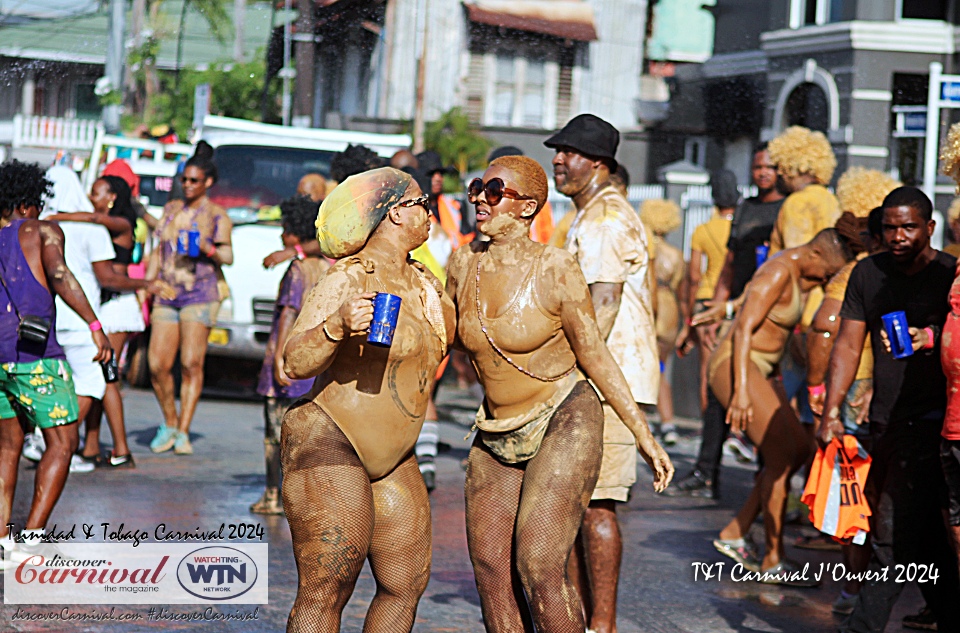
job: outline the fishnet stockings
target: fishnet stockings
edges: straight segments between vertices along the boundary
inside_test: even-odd
[[[597,395],[587,382],[579,382],[552,417],[537,456],[524,463],[513,465],[503,464],[477,439],[469,455],[465,489],[468,543],[487,630],[493,633],[532,632],[531,617],[540,633],[583,633],[585,628],[579,596],[566,574],[566,564],[599,473],[602,454],[603,413]],[[524,601],[524,589],[529,600],[529,611]]]
[[[340,630],[341,613],[351,595],[365,559],[369,558],[378,589],[365,619],[364,633],[411,631],[418,602],[427,584],[430,569],[431,537],[429,499],[413,454],[386,476],[372,483],[353,447],[331,418],[315,404],[309,401],[292,407],[284,418],[281,446],[284,476],[282,490],[284,505],[291,532],[299,576],[298,593],[286,627],[289,633],[334,633]]]

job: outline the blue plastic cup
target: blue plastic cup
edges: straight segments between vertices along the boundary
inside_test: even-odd
[[[768,258],[770,249],[769,245],[760,245],[755,248],[756,266],[758,268],[764,264]]]
[[[200,255],[200,232],[197,230],[190,230],[188,233],[188,256],[192,258],[198,258]]]
[[[177,255],[189,256],[190,241],[189,230],[184,229],[178,232],[177,249]]]
[[[911,356],[914,352],[906,315],[904,311],[897,311],[882,316],[883,324],[890,342],[892,355],[894,359],[899,359]]]
[[[380,292],[376,296],[373,302],[374,311],[373,318],[367,340],[370,344],[386,347],[391,346],[398,319],[402,298],[392,294]]]

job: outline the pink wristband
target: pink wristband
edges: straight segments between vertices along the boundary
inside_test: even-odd
[[[297,254],[297,259],[301,260],[305,259],[305,253],[301,245],[299,244],[295,244],[294,248]]]
[[[816,397],[822,395],[826,392],[825,384],[818,384],[820,385],[807,386],[808,394],[812,397]]]
[[[101,331],[102,329],[102,325],[100,321],[99,320],[95,320],[89,324],[89,328],[91,332]]]
[[[935,336],[932,327],[927,327],[923,329],[927,333],[928,341],[924,348],[925,349],[930,349],[934,348],[935,344]]]
[[[212,259],[217,253],[217,249],[216,245],[212,245],[210,249],[207,251],[206,256],[210,259]]]

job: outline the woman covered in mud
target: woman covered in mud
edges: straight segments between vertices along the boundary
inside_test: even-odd
[[[288,631],[339,632],[341,613],[350,596],[365,559],[369,559],[378,588],[366,617],[365,632],[411,631],[418,603],[429,578],[431,551],[430,505],[413,450],[431,395],[434,376],[454,332],[454,308],[434,276],[408,258],[408,253],[428,239],[430,226],[425,197],[411,176],[392,168],[379,168],[348,178],[325,199],[317,219],[318,237],[323,255],[339,259],[309,294],[284,350],[284,372],[294,380],[318,376],[311,400],[295,404],[284,418],[281,437],[282,497],[291,531],[299,575],[298,594],[289,618]],[[402,298],[392,343],[388,348],[366,342],[374,312],[372,301],[380,291]]]
[[[531,241],[530,225],[547,199],[547,178],[539,163],[527,157],[514,156],[495,159],[482,177],[471,182],[468,196],[477,209],[477,228],[491,240],[461,248],[452,255],[448,268],[447,290],[458,308],[458,341],[471,357],[487,396],[476,420],[480,430],[469,455],[465,488],[468,543],[487,631],[533,631],[531,620],[542,633],[585,631],[579,596],[566,574],[566,563],[600,471],[604,418],[599,398],[583,374],[590,378],[636,437],[637,447],[655,473],[654,488],[662,492],[673,475],[672,462],[653,437],[598,329],[590,292],[575,258],[565,251]]]

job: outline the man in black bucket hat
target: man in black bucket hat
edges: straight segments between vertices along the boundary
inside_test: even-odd
[[[642,405],[656,405],[659,388],[659,361],[654,320],[653,244],[635,211],[609,178],[617,168],[616,153],[620,134],[611,124],[593,115],[582,113],[544,143],[556,151],[553,163],[556,190],[571,198],[577,210],[564,247],[577,258],[590,289],[601,333],[628,383],[635,401]],[[579,538],[571,558],[571,576],[584,599],[590,631],[610,633],[616,630],[616,602],[622,547],[616,504],[626,502],[636,478],[636,450],[632,434],[604,401],[604,446],[599,478],[584,517]]]

